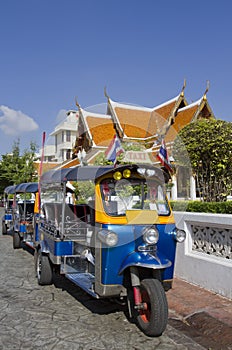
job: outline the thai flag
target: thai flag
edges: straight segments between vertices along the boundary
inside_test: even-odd
[[[162,137],[161,145],[160,149],[157,155],[157,157],[160,161],[163,166],[169,171],[172,172],[173,170],[171,164],[169,160],[168,154],[165,142],[163,138]]]
[[[121,143],[119,139],[116,134],[115,134],[108,148],[105,153],[106,157],[108,160],[113,162],[115,167],[117,159],[117,158],[120,154],[124,152],[124,150],[121,145]]]

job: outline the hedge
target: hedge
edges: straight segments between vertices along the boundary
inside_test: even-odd
[[[171,206],[174,211],[180,211],[195,212],[216,213],[228,214],[232,214],[232,201],[222,202],[211,202],[191,201],[170,201]]]

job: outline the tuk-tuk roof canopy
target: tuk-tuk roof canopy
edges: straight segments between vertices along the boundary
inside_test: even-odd
[[[133,164],[128,165],[122,165],[115,167],[111,165],[107,166],[79,166],[71,168],[66,168],[55,170],[51,170],[45,173],[41,177],[41,183],[65,182],[69,181],[73,181],[96,180],[102,176],[107,174],[111,172],[122,171],[125,169],[130,169],[131,171],[135,171],[139,168],[150,169],[156,170],[155,171],[154,177],[158,178],[162,181],[164,181],[164,176],[163,171],[159,168],[149,165],[142,164],[142,165]]]
[[[4,193],[7,194],[14,194],[15,192],[15,188],[18,186],[16,185],[9,185],[11,186],[7,186],[4,190]]]
[[[15,186],[14,193],[36,193],[38,190],[38,182],[31,182],[29,183],[22,183]]]

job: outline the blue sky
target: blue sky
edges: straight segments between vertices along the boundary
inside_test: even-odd
[[[43,130],[47,136],[52,131],[65,110],[75,109],[75,97],[83,108],[107,102],[104,96],[105,85],[110,97],[115,101],[133,103],[148,107],[156,106],[178,95],[182,87],[185,77],[187,82],[185,93],[188,102],[195,101],[202,97],[209,79],[210,87],[207,96],[216,118],[232,122],[232,110],[231,106],[232,90],[231,86],[232,78],[232,2],[228,0],[213,1],[209,0],[180,1],[164,0],[0,0],[0,156],[12,150],[13,142],[19,138],[21,150],[29,147],[30,141],[35,141],[40,147]]]

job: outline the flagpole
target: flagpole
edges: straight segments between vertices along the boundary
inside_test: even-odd
[[[41,202],[41,187],[40,183],[43,169],[44,155],[45,142],[46,134],[47,133],[43,132],[42,137],[42,148],[40,164],[39,170],[39,174],[38,189],[39,199],[39,203],[38,208],[39,206],[39,210],[40,212]]]

